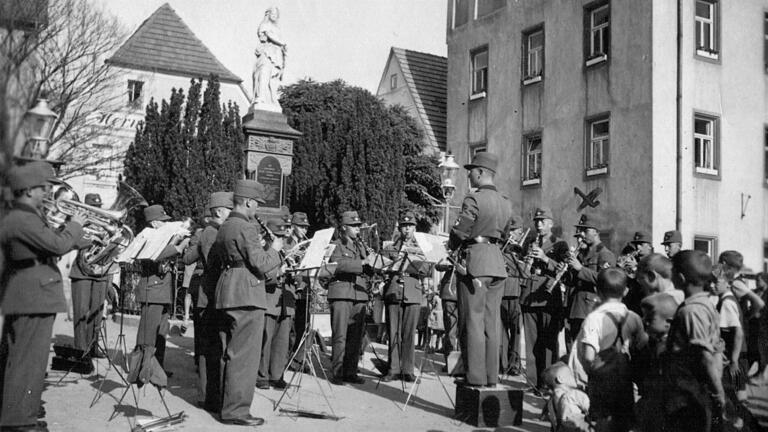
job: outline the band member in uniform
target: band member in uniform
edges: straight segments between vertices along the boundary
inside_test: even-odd
[[[198,405],[212,412],[217,411],[220,404],[220,377],[221,343],[218,332],[217,315],[213,300],[215,284],[207,283],[208,256],[217,236],[219,228],[228,217],[234,205],[232,192],[222,192],[211,193],[207,209],[210,215],[207,224],[193,236],[182,258],[185,265],[196,263],[196,268],[190,283],[190,292],[193,298],[193,315],[195,342],[195,351],[198,358],[197,366],[198,378]]]
[[[457,292],[457,276],[452,265],[445,260],[434,267],[438,271],[444,272],[439,283],[439,293],[441,302],[444,332],[443,345],[443,351],[446,361],[447,366],[450,353],[459,349],[459,328],[458,317],[459,319]],[[452,371],[448,370],[449,374]]]
[[[508,231],[508,224],[512,214],[511,204],[495,189],[494,178],[498,164],[498,156],[487,152],[477,152],[470,164],[465,165],[471,186],[478,189],[464,198],[460,214],[449,235],[448,248],[452,250],[460,249],[466,260],[466,275],[460,276],[457,283],[459,304],[462,324],[467,363],[466,384],[472,386],[494,386],[498,383],[499,361],[499,342],[501,300],[504,292],[504,281],[507,276],[504,260],[500,250],[502,239]]]
[[[411,255],[409,251],[419,248],[414,236],[416,225],[416,219],[414,213],[406,210],[400,218],[398,226],[399,234],[393,245],[393,249],[398,252],[389,257],[395,260],[393,264],[402,268],[392,268],[393,274],[384,292],[384,301],[386,305],[386,318],[388,326],[389,342],[389,371],[381,380],[387,382],[396,379],[401,379],[407,382],[415,381],[414,370],[415,346],[414,338],[420,314],[420,306],[424,298],[423,289],[421,279],[427,275],[428,266],[414,273],[410,265],[411,260],[424,260],[423,256]]]
[[[61,276],[54,259],[71,250],[83,235],[84,216],[76,212],[60,231],[51,229],[42,215],[42,205],[51,188],[50,181],[55,181],[53,168],[46,162],[34,162],[11,168],[5,176],[14,197],[13,207],[0,224],[0,246],[6,261],[5,271],[0,278],[3,293],[0,308],[4,317],[0,363],[2,370],[2,400],[0,404],[0,426],[5,430],[48,431],[46,423],[37,419],[44,384],[55,314],[67,311]]]
[[[678,231],[674,230],[665,232],[662,244],[664,247],[666,254],[670,259],[682,249],[682,234]]]
[[[367,286],[368,282],[363,276],[368,250],[359,238],[361,221],[356,211],[345,211],[341,217],[341,226],[338,231],[340,237],[332,242],[335,247],[328,261],[337,264],[335,273],[328,286],[328,299],[331,311],[332,343],[332,376],[329,380],[334,384],[339,385],[345,382],[360,384],[364,383],[364,379],[358,375],[358,362],[361,354],[362,338],[366,313],[366,307],[369,297]]]
[[[637,251],[636,261],[639,262],[640,260],[653,253],[652,239],[650,235],[643,231],[639,231],[634,234],[631,244],[633,244]]]
[[[597,276],[600,270],[616,266],[616,257],[601,241],[598,224],[593,216],[583,213],[575,229],[583,235],[583,241],[586,247],[579,250],[578,254],[572,255],[568,264],[574,280],[574,284],[569,314],[569,327],[565,335],[569,341],[574,341],[578,334],[585,318],[595,307],[599,299],[596,289]]]
[[[500,373],[517,375],[520,370],[521,353],[520,326],[521,315],[520,298],[522,285],[526,283],[529,276],[525,271],[526,267],[520,255],[521,250],[519,244],[523,233],[522,220],[515,214],[510,221],[510,231],[502,253],[504,257],[507,271],[507,277],[504,284],[504,292],[501,305],[501,319],[502,325],[501,342]]]
[[[562,244],[563,240],[552,233],[553,219],[551,209],[540,207],[533,212],[533,219],[537,235],[528,239],[524,248],[527,252],[526,271],[530,277],[528,282],[523,285],[520,299],[526,346],[526,374],[529,382],[535,384],[538,389],[544,388],[543,371],[556,361],[559,355],[558,335],[563,325],[562,320],[564,307],[562,297],[559,293],[554,292],[557,269],[559,264],[554,252],[555,245]]]
[[[72,263],[69,276],[71,280],[71,291],[73,310],[74,340],[74,347],[89,353],[90,357],[103,358],[104,356],[97,348],[102,319],[102,311],[108,285],[111,281],[112,274],[109,273],[109,269],[103,274],[95,275],[82,268],[81,256]],[[102,202],[100,195],[95,193],[90,193],[85,195],[84,203],[91,206],[101,208]],[[85,252],[81,249],[80,254]]]
[[[292,334],[291,350],[298,350],[301,337],[305,331],[306,321],[307,295],[306,289],[309,289],[308,282],[308,278],[305,272],[289,274],[285,283],[293,285],[291,289],[296,293],[296,304],[294,322],[294,330]],[[290,233],[285,240],[285,250],[289,250],[293,248],[302,241],[307,240],[307,232],[309,225],[306,213],[302,212],[296,212],[291,216],[290,223]],[[298,363],[301,359],[293,360]]]
[[[293,316],[295,312],[295,293],[293,285],[285,283],[286,275],[282,266],[267,272],[266,283],[266,293],[267,307],[265,312],[264,331],[261,356],[258,372],[257,387],[261,389],[267,389],[271,386],[277,389],[283,389],[287,387],[283,374],[288,358],[290,339],[290,333],[293,323]],[[285,238],[288,231],[289,225],[284,224],[284,219],[272,219],[267,222],[268,227],[276,237]]]
[[[145,350],[150,347],[155,347],[155,356],[161,366],[163,366],[166,343],[166,337],[169,325],[168,320],[173,294],[173,270],[177,257],[187,246],[190,240],[181,236],[176,236],[154,261],[148,260],[137,261],[140,266],[140,277],[136,289],[136,299],[141,305],[141,315],[137,333],[136,346]],[[153,205],[145,208],[143,212],[146,223],[154,228],[158,228],[170,219],[162,205]],[[170,377],[172,373],[165,372]]]
[[[223,269],[216,286],[215,295],[215,306],[220,315],[220,337],[223,344],[222,367],[222,402],[220,417],[221,423],[248,426],[257,426],[264,423],[264,419],[251,416],[250,410],[257,378],[256,366],[260,360],[264,321],[264,312],[267,307],[264,284],[265,274],[283,264],[279,252],[283,245],[283,240],[277,237],[266,251],[261,243],[260,228],[250,221],[256,216],[259,203],[263,203],[266,192],[262,184],[252,180],[237,180],[234,190],[234,207],[228,218],[219,229],[216,240],[209,254],[210,266],[214,269]]]

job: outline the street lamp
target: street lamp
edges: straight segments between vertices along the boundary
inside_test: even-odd
[[[450,222],[449,220],[450,203],[456,189],[455,182],[455,177],[460,167],[455,161],[454,155],[448,153],[443,158],[439,166],[441,173],[441,188],[445,202],[443,222],[443,227],[446,233]]]
[[[48,144],[55,120],[59,116],[48,107],[47,99],[40,98],[35,106],[25,114],[24,123],[26,142],[23,148],[20,157],[26,159],[45,159],[48,152]]]

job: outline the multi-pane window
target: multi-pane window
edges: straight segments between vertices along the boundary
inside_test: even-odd
[[[474,51],[471,55],[471,96],[480,95],[484,95],[487,89],[488,71],[488,66],[489,62],[488,55],[488,48],[487,47]]]
[[[714,59],[718,59],[718,10],[716,1],[710,0],[696,0],[695,11],[696,52],[700,56]]]
[[[505,0],[475,0],[475,19],[479,18],[489,14],[498,9],[502,8],[505,4]]]
[[[610,43],[610,8],[608,4],[604,4],[600,6],[586,10],[587,37],[588,39],[586,46],[587,50],[586,55],[588,65],[598,63],[606,59],[609,53]]]
[[[694,238],[693,249],[699,251],[703,252],[710,256],[713,260],[717,258],[717,237],[711,236],[695,235]]]
[[[585,166],[587,175],[595,175],[607,173],[609,158],[609,131],[610,121],[608,117],[597,119],[587,122],[587,139],[585,156],[586,162]]]
[[[140,107],[142,100],[142,96],[143,82],[135,80],[128,80],[128,103],[135,107]]]
[[[523,35],[524,51],[523,81],[526,83],[539,81],[543,73],[544,59],[544,33],[543,29],[538,29]]]
[[[716,118],[697,114],[694,117],[694,156],[695,170],[697,173],[709,175],[718,175],[717,159],[718,155],[717,132],[716,128],[717,124]]]
[[[523,155],[522,159],[523,163],[522,172],[522,182],[523,186],[538,184],[541,182],[542,163],[542,140],[540,134],[524,136],[523,141]]]
[[[467,23],[469,19],[469,10],[470,0],[453,0],[453,28],[459,27]]]

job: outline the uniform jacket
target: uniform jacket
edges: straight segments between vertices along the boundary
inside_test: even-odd
[[[281,259],[277,251],[270,249],[265,251],[260,242],[261,238],[260,229],[242,214],[233,211],[229,217],[220,227],[214,244],[209,253],[210,267],[220,269],[221,273],[216,285],[215,296],[215,305],[217,309],[223,309],[247,307],[267,308],[264,283],[265,275],[270,271],[281,265]]]
[[[288,282],[287,274],[283,272],[281,266],[268,272],[266,276],[266,282],[265,286],[267,306],[265,314],[278,317],[291,316],[295,314],[296,297],[295,286]],[[291,248],[284,244],[283,251],[286,252]]]
[[[404,265],[409,268],[402,269],[403,271],[393,274],[386,286],[384,293],[384,301],[388,304],[393,304],[402,302],[406,304],[420,304],[423,300],[423,292],[421,279],[425,277],[430,273],[430,266],[423,262],[424,257],[420,256],[408,255],[412,261],[422,261],[421,265],[414,264],[409,266],[407,262]],[[413,236],[411,239],[405,241],[404,247],[411,249],[418,248],[418,244]],[[400,248],[402,242],[399,238],[394,245],[395,250]],[[399,258],[397,253],[394,253],[389,257],[394,260]],[[401,270],[395,268],[393,271]]]
[[[182,257],[182,260],[186,266],[197,262],[197,267],[194,273],[204,273],[207,263],[209,253],[216,239],[220,225],[215,222],[209,222],[203,229],[196,231]],[[197,303],[195,306],[199,308],[205,308],[208,304],[208,298],[213,296],[215,288],[215,283],[212,287],[208,285],[203,277],[203,283],[199,284],[197,296]]]
[[[141,303],[168,304],[172,303],[173,287],[173,268],[175,265],[176,256],[180,253],[173,244],[169,244],[160,254],[155,261],[145,260],[138,261],[140,268],[140,277],[137,284],[136,291],[136,300]]]
[[[328,286],[328,300],[340,300],[369,301],[367,286],[368,282],[363,276],[363,261],[366,256],[366,252],[360,244],[347,238],[344,239],[340,238],[332,242],[335,246],[329,261],[337,264],[336,270]]]
[[[6,267],[4,272],[0,277],[0,309],[4,315],[66,312],[67,307],[63,291],[62,277],[55,262],[55,258],[67,253],[83,235],[83,228],[79,223],[69,222],[58,232],[49,227],[37,210],[27,205],[17,204],[0,223],[0,246],[5,257]],[[36,265],[28,265],[31,260],[38,260]],[[15,263],[23,263],[23,267],[17,267]]]
[[[600,270],[617,265],[615,255],[603,244],[602,243],[579,251],[578,258],[584,267],[575,274],[575,280],[574,293],[572,297],[570,309],[569,318],[574,319],[583,319],[593,310],[599,299],[597,295],[596,288],[597,276]]]
[[[510,253],[504,255],[507,272],[507,277],[505,281],[503,298],[511,298],[520,297],[522,293],[523,287],[528,281],[529,276],[526,272],[526,266],[524,261],[518,258],[516,254]]]
[[[505,278],[507,274],[500,248],[501,244],[479,243],[466,245],[466,242],[479,236],[495,239],[499,241],[504,238],[512,213],[511,204],[499,193],[493,185],[480,186],[476,192],[468,195],[464,199],[460,214],[450,233],[449,242],[449,249],[454,250],[465,244],[466,265],[468,273],[474,277],[490,277]]]
[[[557,272],[556,268],[558,263],[554,258],[554,246],[563,240],[553,234],[541,238],[541,243],[540,247],[550,259],[546,264],[540,260],[535,260],[531,266],[531,273],[527,283],[523,285],[521,292],[521,304],[530,307],[546,307],[553,310],[562,308],[563,304],[562,295],[556,295],[554,284]],[[524,250],[528,250],[538,237],[535,237],[525,243]]]
[[[308,271],[302,272],[293,272],[285,274],[285,284],[291,286],[287,288],[294,294],[294,298],[299,298],[306,299],[306,290],[309,286],[310,280],[308,276]],[[286,238],[284,245],[284,251],[287,253],[300,242],[297,238],[292,235]],[[295,307],[295,300],[294,305]]]

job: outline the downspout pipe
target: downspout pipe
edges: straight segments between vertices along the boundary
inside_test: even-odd
[[[676,167],[675,228],[677,231],[681,231],[682,217],[682,193],[683,157],[682,118],[682,41],[683,37],[682,32],[682,0],[677,0],[677,39],[676,54],[677,58],[676,79]]]

